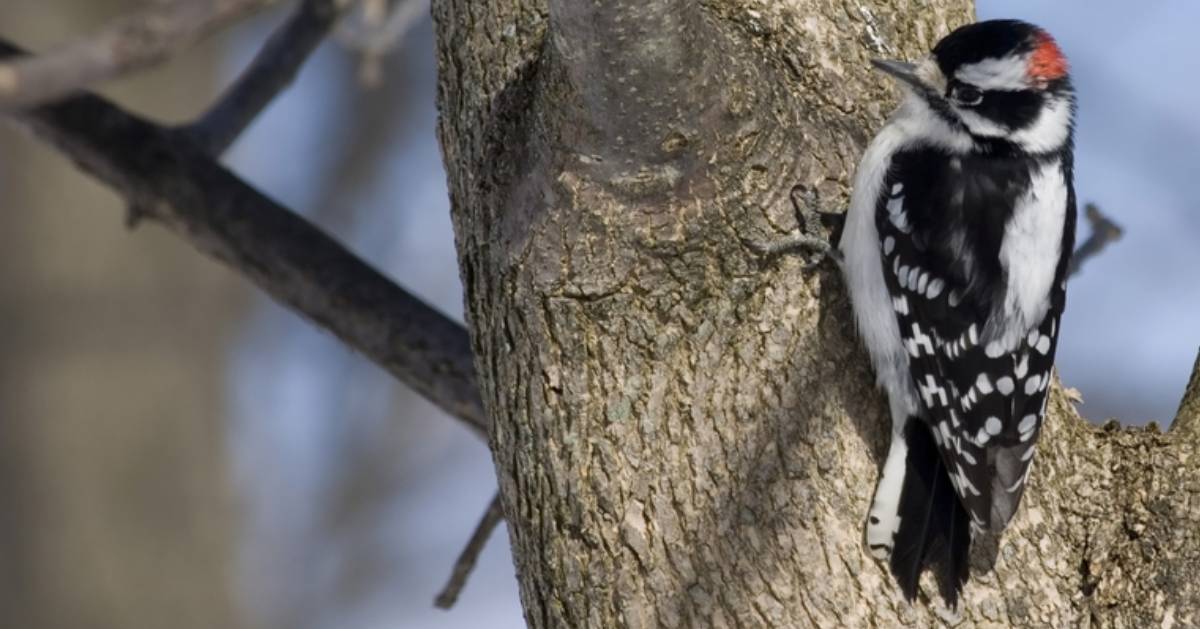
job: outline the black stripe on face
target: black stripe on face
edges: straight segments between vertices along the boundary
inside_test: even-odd
[[[1045,94],[1034,90],[1006,91],[986,90],[980,103],[968,109],[1011,131],[1023,130],[1036,122],[1046,102]]]

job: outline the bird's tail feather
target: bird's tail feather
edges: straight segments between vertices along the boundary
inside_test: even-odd
[[[921,572],[927,566],[933,568],[941,595],[951,607],[956,606],[959,595],[968,577],[968,562],[971,539],[969,517],[953,488],[939,451],[927,426],[915,417],[909,419],[904,431],[904,464],[902,481],[892,480],[892,485],[899,485],[899,496],[895,503],[896,523],[889,564],[892,572],[906,598],[911,601],[915,599]]]

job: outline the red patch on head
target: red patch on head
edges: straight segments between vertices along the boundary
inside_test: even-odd
[[[1034,50],[1029,60],[1027,72],[1029,77],[1037,81],[1050,81],[1060,79],[1066,76],[1068,71],[1068,65],[1065,57],[1055,41],[1049,34],[1043,31],[1039,31],[1036,36]]]

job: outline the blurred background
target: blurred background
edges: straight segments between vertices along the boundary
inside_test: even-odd
[[[431,603],[494,490],[492,464],[481,440],[311,325],[267,300],[248,283],[152,225],[127,232],[119,200],[43,147],[0,122],[0,554],[0,627],[188,628],[435,628],[523,626],[504,527],[496,531],[456,608],[445,613]],[[1127,231],[1125,238],[1091,261],[1073,284],[1058,360],[1063,380],[1083,393],[1085,416],[1137,424],[1171,420],[1200,343],[1200,212],[1200,163],[1198,4],[1190,0],[1138,2],[980,0],[979,17],[1022,17],[1050,29],[1071,58],[1081,103],[1078,131],[1077,181],[1081,200],[1095,202]],[[320,224],[414,293],[461,321],[461,302],[444,179],[435,134],[433,28],[422,6],[379,67],[375,87],[364,87],[362,56],[334,39],[317,52],[292,90],[284,93],[233,149],[226,162],[254,185]],[[283,14],[276,11],[243,23],[162,68],[103,90],[131,108],[168,122],[191,119],[240,70]],[[5,0],[0,3],[0,34],[42,50],[137,6],[133,0]]]

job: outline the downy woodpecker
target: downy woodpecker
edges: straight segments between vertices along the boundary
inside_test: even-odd
[[[954,607],[968,576],[968,554],[973,536],[983,531],[999,534],[1016,512],[1028,477],[1043,417],[1064,304],[1066,268],[1073,246],[1076,204],[1072,181],[1074,96],[1064,55],[1048,33],[1022,21],[998,20],[967,25],[952,32],[919,62],[873,61],[903,87],[904,101],[871,143],[857,170],[850,207],[839,247],[858,328],[890,405],[893,438],[869,515],[866,538],[873,556],[887,561],[906,599],[914,600],[922,568],[932,566],[943,597]]]

